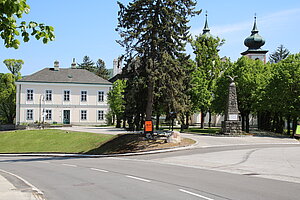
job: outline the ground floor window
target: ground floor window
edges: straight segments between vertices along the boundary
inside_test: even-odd
[[[45,119],[47,120],[51,120],[52,118],[52,110],[45,110]]]
[[[27,112],[26,116],[27,120],[33,120],[33,109],[28,109]]]
[[[100,110],[98,110],[98,120],[104,120],[104,111]]]
[[[81,110],[81,120],[87,120],[87,110]]]

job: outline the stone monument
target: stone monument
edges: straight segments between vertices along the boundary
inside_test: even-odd
[[[236,87],[234,80],[236,77],[227,76],[230,80],[229,90],[227,104],[225,114],[225,118],[223,122],[222,120],[222,128],[221,132],[224,134],[231,135],[240,134],[242,131],[241,126],[241,122],[239,119],[239,113],[237,100]]]

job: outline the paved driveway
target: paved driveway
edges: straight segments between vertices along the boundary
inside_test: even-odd
[[[71,127],[67,127],[55,128],[57,129],[73,131],[86,132],[96,133],[103,134],[111,134],[115,135],[119,134],[128,133],[125,129],[121,128],[109,127],[102,127],[84,126],[73,126]]]

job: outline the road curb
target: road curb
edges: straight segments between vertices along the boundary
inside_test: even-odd
[[[0,169],[0,172],[10,175],[20,180],[21,181],[26,185],[31,188],[32,194],[35,198],[37,200],[46,200],[44,196],[44,193],[36,187],[21,177],[17,175],[7,171]]]
[[[145,151],[130,153],[117,154],[99,155],[95,155],[75,154],[63,154],[55,153],[57,154],[47,153],[26,153],[0,154],[0,157],[11,157],[28,156],[32,156],[37,157],[35,156],[46,157],[79,157],[77,158],[83,157],[90,158],[111,157],[133,156],[138,155],[143,155],[160,153],[177,151],[184,150],[186,150],[196,148],[199,142],[197,141],[193,144],[188,146],[178,147],[169,148],[163,149],[159,149],[155,150]]]

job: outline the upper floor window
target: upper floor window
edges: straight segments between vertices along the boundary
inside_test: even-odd
[[[81,100],[82,102],[86,102],[87,100],[87,91],[81,91]]]
[[[47,120],[51,120],[52,118],[52,110],[45,110],[45,119]]]
[[[70,91],[68,90],[64,90],[64,101],[70,101]]]
[[[104,120],[104,111],[102,110],[98,110],[98,120]]]
[[[87,110],[81,110],[81,120],[87,120]]]
[[[33,109],[28,109],[26,115],[27,120],[33,120]]]
[[[104,91],[98,91],[98,102],[103,102],[104,100]]]
[[[46,93],[45,97],[46,96],[45,100],[48,101],[52,101],[52,90],[46,90],[45,94]]]
[[[27,89],[27,100],[29,101],[33,101],[33,90],[31,89]]]

